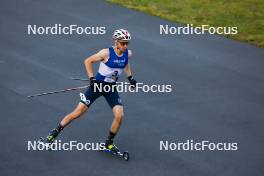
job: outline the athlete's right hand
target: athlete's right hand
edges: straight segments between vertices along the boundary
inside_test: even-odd
[[[90,89],[91,87],[94,92],[95,89],[95,85],[97,82],[95,78],[96,77],[91,77],[89,78],[90,82]]]
[[[90,82],[90,83],[91,88],[94,84],[95,82],[96,84],[96,80],[95,77],[91,77],[89,78]]]

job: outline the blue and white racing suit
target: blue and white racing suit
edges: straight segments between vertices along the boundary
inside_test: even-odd
[[[109,58],[106,63],[100,62],[99,69],[97,73],[95,78],[97,83],[101,83],[103,86],[107,85],[111,86],[116,84],[116,82],[123,71],[123,70],[128,63],[128,50],[125,51],[121,57],[117,56],[112,46],[109,49]],[[85,94],[80,93],[81,99],[80,101],[89,107],[97,98],[103,95],[106,100],[111,108],[112,108],[116,105],[122,105],[121,100],[117,91],[116,88],[108,92],[102,91],[96,91],[91,87],[89,87],[85,93]]]

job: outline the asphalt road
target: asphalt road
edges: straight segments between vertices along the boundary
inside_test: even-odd
[[[101,1],[66,1],[2,0],[0,8],[0,98],[1,121],[0,126],[0,167],[1,175],[35,175],[120,175],[153,175],[189,175],[202,176],[209,175],[220,176],[249,175],[260,176],[264,175],[263,165],[264,161],[264,135],[263,131],[264,97],[264,50],[260,48],[214,35],[159,35],[159,25],[164,24],[180,26],[161,19]],[[125,118],[120,132],[116,138],[116,142],[121,149],[129,150],[132,159],[128,162],[97,151],[27,151],[27,141],[31,141],[45,135],[59,122],[61,118],[72,110],[79,101],[79,91],[75,91],[33,98],[29,99],[27,95],[53,90],[85,85],[86,82],[70,80],[71,77],[77,77],[86,78],[86,73],[83,63],[84,59],[99,50],[112,45],[111,35],[115,28],[124,28],[130,30],[132,37],[131,48],[134,54],[131,62],[134,76],[138,81],[148,84],[173,84],[173,91],[169,93],[120,93],[125,107]],[[63,131],[59,139],[65,142],[72,140],[80,142],[99,142],[105,139],[113,117],[110,109],[104,99],[100,97],[82,118],[75,121]],[[57,24],[67,25],[76,24],[80,26],[106,26],[106,35],[27,35],[27,28],[29,24],[34,25],[47,26]],[[167,141],[171,143],[184,142],[191,139],[197,142],[204,141],[238,143],[238,151],[187,151],[179,150],[160,151],[160,141]],[[126,80],[124,75],[121,80]]]

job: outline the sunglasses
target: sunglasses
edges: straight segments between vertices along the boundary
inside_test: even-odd
[[[124,41],[120,42],[119,40],[119,42],[122,46],[127,45],[130,43],[128,42],[122,42]]]

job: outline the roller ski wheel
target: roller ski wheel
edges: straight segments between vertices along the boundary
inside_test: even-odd
[[[42,137],[38,139],[40,140],[37,141],[37,145],[45,145],[46,146],[46,150],[50,150],[49,151],[51,150],[50,144],[51,146],[52,142],[48,142],[47,139],[46,139]]]
[[[123,152],[123,156],[122,156],[125,161],[128,161],[129,159],[129,155],[128,151],[124,151],[126,152]]]
[[[121,158],[125,160],[126,161],[128,161],[130,157],[129,156],[129,152],[128,151],[120,152],[120,150],[119,149],[115,150],[112,150],[105,147],[105,143],[101,143],[102,145],[103,146],[104,146],[102,150],[100,151],[104,151],[104,152],[112,154],[114,156],[120,157]]]

